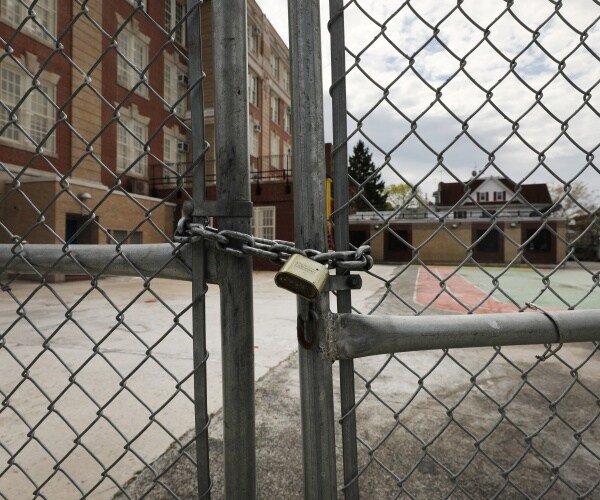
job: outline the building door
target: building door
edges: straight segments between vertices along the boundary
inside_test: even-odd
[[[67,213],[65,221],[65,239],[70,244],[97,244],[98,242],[97,225],[93,222],[84,227],[85,224],[88,220],[87,216],[76,214],[71,214]],[[81,230],[82,226],[85,229]]]
[[[521,226],[522,236],[522,244],[524,244],[523,255],[529,262],[539,264],[547,264],[556,263],[557,259],[557,253],[556,236],[546,227],[540,230],[541,225],[536,223],[523,223]],[[556,231],[556,223],[550,223],[547,225]]]
[[[411,227],[407,225],[393,225],[385,232],[384,241],[384,260],[388,262],[409,262],[412,258],[412,234]]]
[[[487,225],[473,225],[472,234],[472,241],[477,243],[473,249],[473,258],[480,263],[500,263],[504,262],[504,240],[502,230],[504,226],[500,225],[487,232],[491,226]]]
[[[365,245],[367,241],[370,237],[370,226],[351,226],[349,232],[349,240],[350,244],[357,248],[361,246],[361,245]]]

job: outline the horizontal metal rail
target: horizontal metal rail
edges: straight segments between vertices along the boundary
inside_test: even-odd
[[[156,277],[179,280],[191,281],[191,246],[175,247],[170,244],[155,244],[123,245],[119,247],[115,245],[69,245],[67,250],[63,245],[41,244],[26,244],[19,248],[11,244],[0,244],[0,272],[31,274],[40,274],[53,273],[69,275],[89,274],[95,276],[99,274],[106,275]],[[214,284],[216,280],[215,250],[207,245],[206,272],[207,282]]]
[[[423,316],[412,317],[406,316],[366,316],[354,314],[331,314],[330,319],[330,334],[333,341],[333,350],[331,354],[334,359],[344,360],[388,353],[453,348],[562,343],[600,341],[600,310],[581,310],[575,311],[461,315]]]

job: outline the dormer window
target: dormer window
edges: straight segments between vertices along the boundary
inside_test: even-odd
[[[478,192],[477,195],[477,201],[480,202],[485,202],[489,201],[489,199],[488,192]]]
[[[495,192],[494,193],[494,201],[505,201],[506,199],[506,192],[504,191],[497,191]]]

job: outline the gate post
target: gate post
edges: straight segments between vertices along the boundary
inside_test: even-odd
[[[205,249],[203,239],[192,244],[192,304],[194,383],[195,439],[198,498],[210,498],[211,485],[209,463],[207,388],[206,312],[205,307],[206,282],[205,269]],[[201,0],[189,0],[187,5],[189,14],[187,19],[189,66],[189,73],[191,85],[190,96],[193,166],[192,175],[192,191],[194,212],[200,209],[205,200],[205,155],[206,149],[204,119],[204,100],[203,87],[204,75],[202,59],[201,26]]]
[[[248,256],[241,257],[220,251],[216,261],[221,303],[221,327],[223,386],[223,433],[225,468],[225,499],[254,499],[256,494],[254,380],[253,296],[252,289],[252,259]],[[215,146],[216,150],[217,183],[218,213],[208,214],[218,216],[219,230],[230,230],[250,235],[251,207],[248,143],[247,58],[247,11],[246,0],[220,0],[212,2],[214,65]]]
[[[325,172],[322,80],[319,0],[288,0],[290,34],[292,93],[295,241],[298,248],[312,248],[322,251],[327,249],[325,193]],[[336,498],[336,460],[332,373],[331,363],[326,356],[327,342],[325,331],[325,319],[329,310],[329,300],[327,294],[322,294],[314,304],[298,297],[298,336],[301,344],[299,351],[304,477],[304,497],[312,499]]]
[[[337,251],[349,250],[349,211],[347,127],[345,41],[344,0],[329,0],[330,18],[331,64],[332,82],[331,93],[332,101],[333,145],[332,160],[334,172],[334,239]],[[344,360],[339,362],[342,436],[344,478],[344,495],[347,500],[359,499],[357,446],[355,402],[354,369],[354,360]],[[352,313],[350,290],[340,290],[337,295],[337,313]],[[346,274],[350,272],[338,269],[337,274]]]

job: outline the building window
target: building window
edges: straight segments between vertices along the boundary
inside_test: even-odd
[[[36,12],[35,22],[30,18],[23,27],[22,31],[47,41],[56,36],[56,0],[38,0],[33,10]],[[1,19],[16,28],[29,14],[28,12],[29,8],[22,0],[2,0],[0,5],[2,10]]]
[[[501,246],[502,240],[499,231],[495,229],[493,229],[486,234],[487,229],[476,229],[476,240],[479,240],[476,246],[476,250],[480,252],[485,252],[496,253],[501,250]]]
[[[506,192],[502,191],[497,191],[495,192],[494,193],[494,201],[505,201],[506,199]]]
[[[134,27],[130,24],[119,34],[117,39],[119,51],[117,66],[117,83],[128,89],[131,89],[142,80],[142,73],[146,68],[148,64],[148,52],[149,38],[134,32]],[[148,89],[145,84],[141,84],[136,88],[135,92],[145,97],[148,97]],[[146,79],[148,78],[146,72]]]
[[[180,144],[185,144],[185,139],[183,136],[165,132],[163,139],[163,158],[165,165],[169,167],[169,169],[165,168],[163,169],[165,181],[168,182],[175,182],[177,177],[184,176],[186,175],[187,166],[187,155]]]
[[[539,231],[539,233],[537,229],[526,229],[526,238],[528,241],[527,246],[527,250],[531,251],[540,252],[547,252],[551,251],[552,243],[552,234],[548,229],[544,228]]]
[[[455,219],[463,219],[467,218],[467,212],[465,211],[460,210],[458,211],[454,211],[453,215]]]
[[[287,105],[286,108],[285,112],[283,116],[284,124],[284,128],[285,132],[290,133],[291,129],[291,108]]]
[[[289,69],[285,68],[283,72],[283,85],[285,89],[289,94],[290,91],[290,74]]]
[[[271,161],[270,163],[272,168],[279,169],[281,168],[280,145],[280,139],[277,133],[271,132]]]
[[[0,133],[1,138],[14,143],[18,145],[36,147],[40,145],[49,153],[55,152],[55,131],[48,135],[56,121],[56,110],[54,105],[56,90],[56,85],[42,80],[39,87],[28,93],[26,99],[21,102],[22,98],[32,85],[31,80],[24,71],[17,67],[11,67],[5,64],[0,71],[0,99],[5,106],[14,111],[20,128],[14,125],[10,125]],[[10,112],[0,106],[0,128],[10,121]],[[26,135],[30,135],[31,141]]]
[[[184,16],[186,12],[186,6],[183,0],[165,0],[165,29],[171,33],[177,43],[185,45],[185,25]]]
[[[392,253],[401,253],[409,251],[411,249],[406,245],[410,240],[410,235],[407,230],[389,229],[386,235],[385,242],[385,251]]]
[[[478,192],[477,195],[477,201],[480,202],[487,202],[488,200],[488,192]]]
[[[3,67],[1,71],[1,92],[0,96],[4,105],[13,110],[24,93],[24,75],[19,72]],[[22,133],[15,125],[10,125],[2,134],[4,138],[21,143],[25,141]],[[25,123],[24,118],[30,113],[27,113],[27,106],[23,103],[17,112],[17,118],[18,122]],[[9,120],[9,113],[3,107],[0,108],[2,123],[3,127]]]
[[[248,78],[248,97],[249,103],[255,105],[253,106],[258,106],[258,76],[252,73],[249,73]]]
[[[126,172],[126,175],[139,176],[147,176],[147,157],[144,153],[144,147],[147,141],[147,125],[133,117],[122,117],[118,126],[117,137],[117,172]]]
[[[256,55],[258,52],[259,43],[260,29],[253,25],[249,25],[248,30],[248,48],[251,53]]]
[[[271,120],[275,123],[279,124],[279,105],[280,101],[279,97],[275,96],[271,96]]]
[[[143,244],[143,233],[140,231],[133,231],[135,232],[124,230],[109,230],[109,233],[112,237],[119,245],[124,244]],[[107,243],[111,244],[115,242],[109,238],[107,238]]]
[[[180,116],[184,116],[187,108],[186,98],[182,98],[185,94],[187,90],[187,82],[188,80],[186,68],[177,64],[169,58],[165,56],[164,73],[164,97],[169,109],[173,108],[176,102],[180,101],[174,108],[175,113]]]
[[[252,233],[254,237],[267,239],[271,240],[275,238],[275,206],[262,206],[253,208],[252,229]]]
[[[273,76],[276,81],[279,81],[280,75],[280,59],[275,53],[271,53],[271,72]]]
[[[260,136],[261,128],[259,123],[255,122],[251,115],[249,119],[250,149],[250,155],[258,159],[259,154],[259,150]]]

